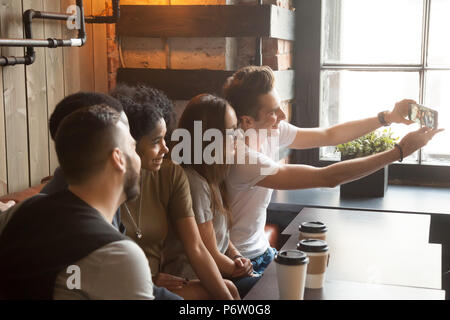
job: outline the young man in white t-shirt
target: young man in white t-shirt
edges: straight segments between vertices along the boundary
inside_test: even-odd
[[[306,149],[327,146],[333,146],[353,140],[382,126],[397,122],[408,125],[413,122],[406,119],[410,104],[414,100],[403,100],[397,103],[392,111],[381,112],[375,117],[340,124],[327,128],[299,128],[286,122],[286,115],[280,107],[280,98],[274,86],[274,75],[270,67],[249,66],[239,69],[224,85],[224,96],[235,109],[240,127],[245,133],[254,128],[257,139],[245,138],[245,154],[246,164],[234,164],[227,179],[227,186],[231,204],[233,223],[230,236],[237,249],[246,257],[251,259],[255,272],[262,273],[269,263],[273,260],[276,250],[270,247],[264,228],[266,220],[266,211],[270,201],[273,189],[284,190],[323,187],[332,187],[361,178],[374,172],[392,162],[403,159],[425,145],[439,130],[424,128],[409,133],[391,150],[367,157],[344,161],[322,168],[305,165],[279,164],[278,159],[278,148]],[[265,139],[264,135],[267,131],[269,133]]]

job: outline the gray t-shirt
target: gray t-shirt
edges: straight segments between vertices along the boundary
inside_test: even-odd
[[[193,169],[187,168],[185,171],[189,181],[191,193],[194,214],[197,224],[201,224],[212,220],[216,238],[217,246],[220,252],[224,254],[228,248],[229,240],[229,231],[227,227],[227,218],[219,212],[213,213],[211,209],[211,201],[212,197],[209,185],[205,179]],[[219,189],[216,193],[220,196]]]
[[[53,299],[58,300],[78,300],[95,299],[118,300],[154,300],[153,285],[151,273],[147,258],[142,250],[137,244],[130,240],[123,240],[110,243],[94,251],[90,254],[72,265],[79,268],[79,284],[75,279],[76,271],[72,269],[68,270],[62,270],[58,275],[55,281],[55,285],[53,295]],[[20,205],[19,204],[0,214],[0,234],[2,233]],[[80,285],[80,289],[74,288],[69,288],[68,283],[75,285]]]
[[[201,224],[212,220],[217,246],[221,253],[225,253],[228,248],[229,242],[229,231],[227,227],[227,220],[225,216],[218,212],[213,213],[211,209],[211,192],[207,181],[193,169],[187,168],[185,171],[189,182],[192,201],[192,206],[197,224]],[[197,279],[198,277],[190,264],[183,247],[179,241],[168,240],[164,246],[171,248],[164,250],[163,259],[162,272],[190,279]]]
[[[69,288],[68,284],[76,285],[76,281],[73,277],[76,273],[72,270],[64,270],[59,273],[55,281],[55,285],[53,295],[53,299],[58,300],[153,300],[153,286],[151,274],[147,259],[143,251],[137,244],[130,240],[123,240],[110,243],[96,250],[82,259],[73,264],[79,268],[79,285],[80,289],[74,288]]]

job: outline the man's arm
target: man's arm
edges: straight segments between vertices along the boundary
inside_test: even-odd
[[[212,220],[207,221],[207,222],[199,224],[198,225],[199,232],[202,240],[208,250],[216,263],[218,267],[220,272],[226,277],[231,277],[235,268],[235,262],[227,256],[221,253],[218,248],[213,225]]]
[[[110,243],[96,250],[84,258],[74,263],[79,269],[78,273],[68,273],[65,268],[59,273],[56,279],[53,295],[53,299],[58,300],[88,299],[95,300],[153,300],[153,286],[151,274],[147,259],[143,251],[137,244],[130,240],[123,240]],[[79,288],[72,288],[67,285],[73,284],[75,278],[79,278],[80,284]]]
[[[289,147],[295,149],[305,149],[326,146],[333,146],[353,140],[377,129],[382,126],[377,116],[360,120],[352,121],[332,126],[328,128],[297,128],[296,136],[293,142]],[[415,103],[415,101],[406,99],[396,103],[396,104],[393,110],[385,113],[385,119],[387,123],[399,123],[410,124],[414,122],[406,119],[409,109],[409,103]]]
[[[343,161],[321,168],[303,165],[282,165],[276,174],[268,176],[256,184],[259,186],[281,190],[312,188],[321,187],[332,187],[358,179],[368,175],[376,171],[390,163],[400,159],[400,152],[395,148],[390,150],[366,157]],[[428,128],[423,128],[406,135],[399,144],[403,151],[404,158],[425,145],[434,135],[443,130],[432,130]]]

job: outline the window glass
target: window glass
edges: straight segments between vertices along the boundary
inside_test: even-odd
[[[450,25],[449,13],[450,13],[450,0],[431,0],[430,21],[429,42],[428,63],[429,66],[450,66],[450,43],[449,39]]]
[[[328,63],[361,64],[421,64],[422,25],[424,0],[323,0],[323,11],[323,62]],[[448,14],[448,9],[440,14]]]
[[[450,71],[427,71],[426,76],[426,81],[425,106],[429,107],[438,111],[438,127],[447,129],[445,131],[438,134],[423,149],[423,157],[422,161],[424,164],[438,162],[439,166],[443,164],[442,162],[447,162],[450,166]]]
[[[406,98],[418,101],[420,84],[419,77],[419,72],[374,72],[352,71],[327,71],[322,72],[321,78],[322,88],[320,123],[320,127],[328,127],[340,123],[348,121],[362,119],[375,116],[381,111],[388,110],[392,110],[396,102]],[[390,129],[394,132],[394,136],[402,137],[408,132],[419,128],[415,125],[408,126],[401,124],[393,124]],[[335,153],[333,147],[321,148],[321,160],[335,160],[339,155]],[[415,154],[404,161],[406,162],[417,162],[417,155]]]

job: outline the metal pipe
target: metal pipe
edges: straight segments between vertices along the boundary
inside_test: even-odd
[[[33,63],[35,59],[35,54],[34,47],[45,47],[54,48],[59,47],[82,46],[86,43],[87,37],[85,29],[85,23],[116,23],[120,17],[120,0],[112,0],[113,12],[112,16],[95,16],[85,17],[84,12],[83,0],[76,0],[76,4],[80,11],[80,28],[78,31],[78,38],[74,39],[57,39],[53,38],[43,39],[32,39],[32,20],[37,18],[40,19],[56,20],[65,21],[72,17],[70,14],[36,11],[31,9],[24,12],[23,17],[23,22],[25,30],[25,39],[0,39],[0,46],[19,47],[27,47],[26,54],[24,57],[0,57],[0,66],[14,65],[19,64],[24,64],[28,65]]]
[[[10,66],[18,64],[30,64],[34,61],[29,60],[32,58],[30,57],[25,57],[27,56],[21,57],[9,57],[4,56],[0,57],[0,66]]]
[[[107,23],[117,23],[120,17],[120,0],[112,0],[112,6],[113,12],[112,16],[89,16],[85,17],[86,23],[96,23],[94,24],[100,23],[98,24]]]
[[[86,42],[87,38],[85,30],[85,22],[83,2],[82,0],[77,0],[76,4],[80,10],[80,28],[78,32],[78,38],[74,39],[67,39],[67,40],[51,38],[45,39],[32,39],[32,20],[36,18],[55,20],[66,20],[71,16],[67,14],[46,12],[36,11],[32,9],[28,10],[23,13],[23,21],[25,32],[25,39],[0,39],[0,46],[21,47],[27,47],[26,54],[24,57],[0,57],[0,66],[23,64],[27,65],[32,64],[35,60],[35,54],[34,47],[45,47],[54,48],[58,47],[83,46]]]
[[[52,39],[48,38],[50,39],[0,39],[0,46],[17,47],[30,47],[28,46],[37,47],[53,47],[68,46],[72,46],[72,39],[65,40],[57,39]]]
[[[78,32],[78,39],[81,39],[81,45],[79,46],[83,46],[86,43],[87,37],[85,30],[85,18],[84,13],[83,0],[77,0],[76,3],[76,4],[80,9],[80,28]]]

